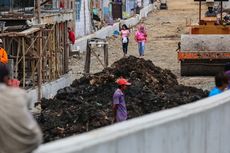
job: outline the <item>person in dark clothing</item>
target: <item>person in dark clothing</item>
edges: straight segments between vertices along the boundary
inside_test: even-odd
[[[101,20],[98,15],[97,15],[93,13],[93,20],[100,22],[101,22]]]
[[[228,76],[228,89],[230,89],[230,63],[226,63],[224,69],[225,74]]]
[[[208,7],[208,10],[205,14],[206,17],[216,17],[217,14],[216,13],[213,8],[214,7]]]
[[[125,57],[126,56],[128,51],[129,37],[130,31],[128,27],[126,27],[128,26],[124,24],[123,26],[122,24],[121,33],[122,41],[122,45],[124,56]]]

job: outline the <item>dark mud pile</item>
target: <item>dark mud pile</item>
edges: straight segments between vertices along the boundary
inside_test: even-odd
[[[134,118],[139,116],[189,103],[190,103],[203,98],[207,96],[207,92],[196,88],[183,86],[178,84],[176,76],[168,70],[164,70],[156,66],[150,61],[149,61],[131,56],[130,57],[121,59],[113,64],[111,68],[104,69],[103,71],[92,76],[83,77],[79,80],[75,80],[70,87],[59,90],[54,99],[42,99],[42,111],[40,115],[37,119],[44,133],[44,138],[45,142],[52,141],[61,138],[81,133],[112,124],[112,96],[117,87],[115,80],[121,76],[127,78],[132,84],[125,93],[129,118]]]

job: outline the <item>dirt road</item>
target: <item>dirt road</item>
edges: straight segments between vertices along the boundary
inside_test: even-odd
[[[177,59],[177,54],[176,50],[177,48],[177,44],[180,40],[180,35],[188,32],[188,29],[186,27],[186,18],[191,19],[195,22],[197,22],[198,14],[198,7],[197,3],[194,3],[194,0],[168,0],[168,10],[162,10],[151,13],[144,22],[148,32],[148,39],[146,47],[145,58],[146,59],[152,60],[154,64],[160,67],[165,69],[169,69],[178,76],[178,81],[182,84],[186,85],[193,86],[204,89],[211,89],[213,86],[213,78],[207,77],[180,77],[180,65]],[[109,38],[109,48],[110,64],[119,59],[123,57],[121,46],[121,42],[120,38]],[[128,55],[138,56],[137,45],[133,38],[134,32],[136,28],[134,28],[130,39]],[[74,73],[78,72],[82,72],[84,63],[83,60],[77,61],[76,59],[71,61]],[[103,68],[98,61],[94,58],[92,64],[92,73],[102,70]]]

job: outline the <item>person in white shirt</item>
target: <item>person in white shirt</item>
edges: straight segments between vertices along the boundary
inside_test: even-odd
[[[9,70],[5,67],[0,67],[0,153],[30,153],[38,147],[42,142],[42,133],[37,123],[28,109],[28,104],[29,106],[30,99],[25,91],[21,89],[14,87],[8,87],[9,77]]]

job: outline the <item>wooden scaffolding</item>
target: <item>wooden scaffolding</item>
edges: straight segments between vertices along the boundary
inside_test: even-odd
[[[58,78],[65,73],[68,72],[68,62],[69,54],[67,35],[67,20],[66,22],[47,25],[43,28],[31,28],[21,32],[12,32],[4,33],[0,34],[0,38],[2,38],[4,43],[4,47],[7,51],[9,55],[10,63],[11,70],[13,78],[20,80],[22,87],[26,89],[37,86],[40,88],[42,83],[49,82]]]

